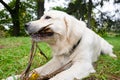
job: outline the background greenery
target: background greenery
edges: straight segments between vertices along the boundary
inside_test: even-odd
[[[26,68],[29,56],[30,49],[31,43],[31,41],[29,37],[10,37],[8,38],[1,38],[0,41],[0,79],[5,78],[11,75],[23,73],[21,72]],[[84,80],[119,80],[120,78],[120,46],[119,42],[120,40],[120,36],[116,37],[115,36],[111,37],[112,36],[106,36],[108,37],[103,37],[114,46],[114,52],[117,56],[117,59],[114,59],[106,55],[104,55],[100,56],[97,62],[95,63],[94,64],[96,72],[95,74],[90,74],[92,75]],[[49,60],[47,60],[41,55],[40,55],[38,51],[36,55],[35,56],[35,60],[34,58],[33,64],[31,69],[38,67],[44,64]],[[50,59],[51,57],[51,50],[49,46],[45,43],[40,43],[39,45],[40,47],[47,56]]]
[[[87,27],[102,35],[103,35],[107,32],[111,32],[111,31],[115,33],[120,33],[120,19],[119,17],[120,13],[119,9],[115,7],[115,12],[104,12],[96,8],[99,6],[102,7],[105,5],[105,2],[108,2],[112,0],[95,0],[97,1],[91,0],[71,0],[67,8],[64,8],[57,6],[52,9],[59,10],[66,12],[71,15],[75,16],[78,19],[80,19],[86,22],[87,23]],[[11,0],[10,3],[6,3],[4,0],[0,0],[0,2],[4,7],[4,9],[0,10],[0,37],[13,36],[26,36],[24,29],[24,24],[30,21],[38,19],[43,15],[44,9],[44,4],[45,0]],[[114,5],[118,5],[119,7],[120,1],[118,0],[114,0],[113,3]],[[11,29],[7,30],[3,27],[7,26]],[[94,9],[98,10],[98,13],[96,13],[92,10],[96,10]],[[96,14],[99,14],[99,17],[96,17]],[[113,15],[108,15],[111,13],[113,13]],[[118,15],[118,17],[115,16]],[[54,3],[54,0],[53,1]]]

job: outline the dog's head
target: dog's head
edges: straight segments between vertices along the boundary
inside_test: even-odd
[[[30,22],[25,25],[26,30],[28,34],[32,37],[33,40],[38,42],[39,41],[45,41],[45,42],[54,44],[55,43],[59,40],[60,43],[61,40],[65,40],[71,37],[72,39],[72,36],[71,35],[75,33],[77,36],[78,34],[77,32],[80,32],[78,31],[79,29],[80,28],[75,28],[76,24],[77,26],[79,25],[75,23],[79,21],[75,19],[76,20],[71,20],[73,19],[74,19],[74,18],[63,12],[59,11],[51,10],[53,11],[49,11],[44,14],[39,20],[33,21]],[[74,31],[74,32],[71,31],[75,30]],[[74,23],[74,27],[73,25]]]

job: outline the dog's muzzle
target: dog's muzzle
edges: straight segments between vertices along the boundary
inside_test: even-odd
[[[27,23],[26,25],[25,23],[25,29],[29,35],[33,38],[44,38],[53,36],[54,34],[53,30],[50,28],[49,27],[51,24],[46,25],[48,26],[43,27],[36,32],[35,32],[31,30],[29,30],[30,24],[31,23]]]

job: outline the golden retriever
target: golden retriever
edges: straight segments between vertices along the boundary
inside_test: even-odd
[[[96,61],[98,57],[101,53],[110,55],[112,57],[117,57],[115,56],[117,55],[113,54],[112,45],[111,45],[106,41],[94,32],[88,28],[87,28],[85,23],[82,21],[77,20],[77,19],[72,16],[71,16],[66,13],[60,11],[52,10],[45,13],[44,14],[39,20],[28,22],[25,26],[27,33],[31,36],[34,41],[38,42],[42,41],[46,42],[52,47],[53,53],[53,58],[46,64],[39,68],[35,69],[40,75],[45,75],[50,73],[53,72],[61,67],[65,64],[70,60],[72,61],[72,65],[68,66],[65,70],[57,74],[49,80],[72,80],[76,79],[79,80],[86,77],[91,73],[94,73],[95,71],[93,67],[92,63]],[[8,80],[12,80],[12,77],[10,77],[6,79]],[[16,76],[17,79],[20,76]]]

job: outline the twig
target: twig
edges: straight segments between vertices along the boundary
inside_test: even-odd
[[[47,56],[45,55],[39,47],[37,43],[36,46],[39,50],[40,54],[42,55],[48,60]]]
[[[30,68],[32,64],[33,59],[37,50],[38,47],[39,50],[41,55],[43,55],[47,60],[48,58],[47,57],[42,51],[39,47],[37,43],[33,41],[32,40],[32,44],[30,52],[30,56],[27,68],[25,70],[21,75],[20,79],[23,80],[29,80],[29,76]],[[51,73],[43,76],[38,77],[38,79],[36,80],[47,80],[59,73],[63,71],[68,67],[72,65],[72,61],[70,59],[67,63],[58,69]]]
[[[32,64],[33,59],[37,50],[38,47],[39,50],[41,55],[42,55],[48,60],[47,56],[45,55],[39,47],[37,43],[33,41],[32,42],[32,47],[31,45],[30,55],[27,68],[25,70],[21,75],[20,79],[23,80],[29,80],[29,76],[30,68]]]
[[[65,70],[65,68],[71,65],[72,65],[72,61],[70,59],[70,61],[55,71],[51,73],[44,76],[40,76],[37,80],[47,80],[51,78],[57,74]]]
[[[28,80],[30,68],[32,63],[32,61],[36,52],[37,48],[35,46],[36,43],[33,41],[32,42],[32,46],[30,52],[30,56],[27,68],[25,70],[21,75],[20,79],[23,80]]]

